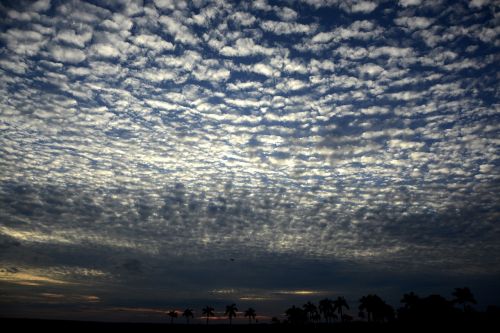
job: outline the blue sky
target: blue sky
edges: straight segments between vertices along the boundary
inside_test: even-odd
[[[40,1],[34,2],[5,1],[0,6],[0,287],[2,312],[18,316],[161,320],[159,310],[211,304],[221,307],[231,301],[269,315],[278,315],[288,305],[344,294],[354,307],[362,293],[376,292],[396,306],[402,292],[441,293],[448,296],[454,286],[471,285],[480,302],[499,302],[500,233],[499,220],[499,1],[402,1],[327,0],[230,2],[226,1]]]

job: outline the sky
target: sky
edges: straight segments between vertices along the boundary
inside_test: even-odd
[[[203,306],[211,305],[219,312],[234,301],[241,311],[252,305],[263,319],[281,315],[287,307],[344,295],[356,315],[359,297],[374,292],[397,308],[402,294],[413,290],[423,296],[437,292],[450,299],[454,287],[470,286],[481,307],[500,303],[500,178],[499,1],[387,0],[207,1],[135,0],[41,1],[1,1],[0,14],[0,311],[3,316],[103,320],[168,321],[163,311],[192,307],[198,320]]]

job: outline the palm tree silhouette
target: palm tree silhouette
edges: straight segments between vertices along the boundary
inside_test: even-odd
[[[404,294],[403,297],[400,302],[404,304],[404,307],[408,309],[414,309],[420,299],[418,295],[417,295],[413,292],[408,293],[410,294]]]
[[[194,317],[193,310],[188,308],[186,309],[185,309],[182,315],[182,316],[186,318],[186,321],[188,325],[189,323],[189,319]]]
[[[340,315],[341,320],[344,321],[342,308],[344,307],[347,309],[349,309],[349,307],[344,297],[339,296],[334,302],[333,300],[333,312],[335,312],[337,310]]]
[[[455,303],[458,303],[463,305],[463,309],[465,313],[466,309],[466,304],[468,303],[477,304],[477,303],[472,293],[468,287],[463,287],[465,288],[455,288],[455,290],[452,295],[456,298],[452,301]]]
[[[244,316],[249,318],[249,324],[251,324],[251,320],[254,319],[255,321],[256,316],[256,312],[253,308],[249,308],[245,311]]]
[[[288,319],[291,324],[304,324],[307,320],[307,315],[306,311],[299,307],[295,307],[295,305],[293,305],[293,306],[285,311],[285,313]]]
[[[228,305],[226,307],[225,315],[227,315],[229,319],[230,325],[232,325],[232,318],[235,317],[236,317],[236,313],[238,310],[236,306],[236,304],[232,303],[234,304]]]
[[[317,318],[318,311],[316,305],[315,305],[309,301],[307,303],[303,305],[304,312],[305,311],[306,311],[308,318],[308,320],[312,322],[314,320]]]
[[[174,310],[171,311],[166,314],[170,317],[171,322],[170,320],[171,325],[172,324],[173,324],[174,317],[175,318],[179,317],[178,316],[177,312]]]
[[[211,306],[206,306],[206,307],[202,309],[202,314],[206,316],[206,323],[208,326],[209,318],[210,316],[214,316],[214,308],[210,307]]]
[[[364,313],[365,310],[367,314],[367,319],[369,323],[372,319],[374,310],[374,296],[376,295],[366,295],[368,296],[364,296],[359,300],[360,306],[359,304],[359,309],[360,313]]]
[[[360,312],[366,311],[368,315],[368,321],[384,321],[384,319],[391,320],[394,318],[394,312],[393,308],[382,300],[378,295],[371,295],[363,296],[359,301],[360,303],[359,308]]]
[[[332,318],[333,312],[333,303],[330,299],[326,298],[324,299],[319,301],[319,312],[322,314],[328,324],[330,322],[330,318]]]

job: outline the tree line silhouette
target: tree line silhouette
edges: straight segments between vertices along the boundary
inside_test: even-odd
[[[402,322],[417,323],[458,321],[463,320],[490,319],[499,320],[500,308],[496,306],[489,306],[486,312],[482,313],[475,310],[473,306],[477,303],[469,287],[455,288],[452,294],[453,298],[449,300],[440,295],[434,294],[425,297],[421,297],[412,292],[403,295],[400,301],[402,306],[396,310],[376,294],[369,294],[361,297],[358,302],[358,321],[377,323]],[[319,301],[317,305],[309,301],[300,307],[293,305],[284,311],[285,318],[281,320],[277,317],[272,317],[271,323],[275,324],[296,325],[318,324],[325,325],[336,323],[348,323],[354,321],[354,317],[345,312],[351,309],[346,299],[342,295],[333,300],[326,298]],[[238,313],[238,309],[234,303],[226,306],[224,314],[228,319],[230,326]],[[201,312],[208,326],[211,317],[215,317],[215,308],[206,305]],[[248,320],[248,324],[256,321],[257,311],[251,307],[242,313]],[[194,316],[194,311],[188,308],[183,311],[182,315],[186,320],[187,325]],[[178,316],[178,312],[172,310],[167,313],[171,324]]]

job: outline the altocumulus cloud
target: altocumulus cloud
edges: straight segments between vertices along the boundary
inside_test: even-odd
[[[500,260],[499,215],[499,99],[497,70],[499,42],[498,1],[402,1],[308,0],[293,2],[159,1],[125,1],[69,1],[8,2],[0,4],[0,91],[0,289],[7,297],[0,308],[11,302],[27,302],[33,305],[25,314],[37,315],[38,303],[130,305],[119,289],[126,283],[137,288],[127,296],[137,301],[133,305],[156,306],[211,299],[215,297],[272,300],[280,291],[315,286],[320,292],[343,292],[356,298],[354,285],[346,282],[350,276],[381,265],[391,270],[471,276],[498,277]],[[227,294],[209,292],[233,287]],[[380,278],[390,279],[390,275],[380,272]],[[372,282],[355,280],[366,287]]]

